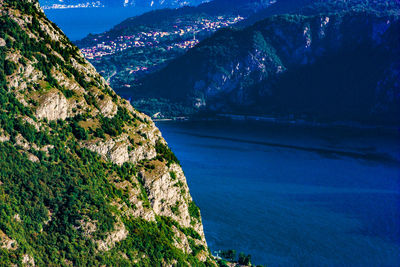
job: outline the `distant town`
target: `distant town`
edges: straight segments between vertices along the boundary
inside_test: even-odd
[[[119,36],[111,41],[109,36],[99,36],[104,41],[93,39],[95,41],[100,41],[96,45],[89,47],[82,48],[81,51],[87,59],[99,59],[104,56],[110,55],[135,47],[156,47],[161,46],[166,49],[170,50],[175,48],[187,50],[199,43],[199,40],[196,35],[208,31],[213,32],[221,28],[230,26],[244,19],[244,17],[238,16],[220,16],[212,18],[202,18],[188,25],[186,22],[177,20],[170,30],[158,31],[153,30],[145,32],[139,32],[135,34],[124,36]]]
[[[99,1],[90,1],[92,2],[88,2],[76,4],[62,4],[64,3],[56,4],[47,4],[41,5],[42,9],[46,10],[49,9],[61,9],[80,8],[93,8],[104,7],[104,5]]]

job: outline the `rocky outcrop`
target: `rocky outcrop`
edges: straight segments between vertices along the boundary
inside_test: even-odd
[[[181,167],[177,164],[173,164],[169,167],[161,165],[157,162],[150,162],[154,168],[146,169],[142,170],[139,175],[143,178],[145,190],[149,192],[148,197],[155,214],[170,217],[176,220],[184,227],[192,227],[199,233],[202,238],[204,246],[206,245],[203,227],[200,221],[190,216],[189,211],[189,204],[192,200],[189,191],[184,174]]]
[[[155,221],[155,215],[154,210],[147,206],[146,201],[142,196],[142,189],[138,185],[141,183],[136,179],[132,179],[132,182],[125,181],[123,182],[115,182],[115,186],[128,192],[129,196],[129,202],[133,208],[129,208],[126,203],[122,203],[114,200],[113,205],[125,216],[132,218],[142,218],[147,221]]]
[[[119,242],[123,240],[127,237],[129,233],[125,227],[125,225],[120,221],[116,223],[114,231],[109,233],[106,238],[105,240],[101,240],[97,241],[97,245],[99,250],[102,251],[107,251],[114,247],[115,243]]]
[[[68,102],[64,95],[58,91],[52,91],[42,95],[39,99],[39,104],[36,110],[36,116],[40,119],[45,118],[49,120],[56,120],[60,119],[65,120],[68,116]]]
[[[105,158],[119,165],[121,165],[126,162],[136,163],[142,160],[148,159],[149,160],[155,158],[157,154],[154,147],[150,144],[146,143],[144,144],[138,145],[133,149],[129,152],[129,147],[136,144],[130,144],[128,133],[124,135],[104,141],[96,140],[81,143],[82,145],[90,150],[100,154]]]
[[[40,161],[39,158],[31,153],[28,153],[27,155],[29,160],[33,162],[39,162]]]
[[[118,109],[116,105],[113,102],[111,97],[108,96],[99,102],[99,108],[101,113],[106,117],[112,117],[116,114]]]
[[[8,237],[4,232],[0,230],[0,248],[3,248],[9,250],[16,250],[18,246],[16,241]],[[1,186],[1,182],[0,184]]]
[[[175,241],[174,245],[179,249],[180,249],[186,253],[191,253],[192,251],[190,247],[190,245],[188,241],[188,238],[174,226],[173,229],[175,236]]]
[[[4,142],[9,141],[10,137],[2,132],[0,132],[0,142]]]
[[[31,255],[27,254],[24,254],[22,258],[22,265],[25,266],[29,266],[31,267],[36,266],[35,263],[34,259]]]

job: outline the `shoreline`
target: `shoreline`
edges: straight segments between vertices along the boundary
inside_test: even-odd
[[[270,124],[284,125],[289,126],[291,125],[296,126],[303,126],[313,128],[335,128],[354,129],[377,130],[400,131],[400,126],[391,125],[375,124],[363,124],[359,122],[355,121],[335,121],[329,122],[313,121],[309,121],[304,119],[286,118],[282,118],[267,116],[248,115],[234,114],[221,114],[223,113],[212,116],[192,117],[178,117],[158,119],[156,118],[151,118],[155,122],[185,122],[208,121],[230,121],[253,122],[258,122]]]

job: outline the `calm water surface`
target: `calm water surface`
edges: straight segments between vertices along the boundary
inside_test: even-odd
[[[90,33],[94,34],[97,33],[101,33],[110,29],[127,18],[142,14],[150,9],[136,8],[74,8],[72,9],[59,9],[45,10],[47,17],[52,21],[57,24],[70,39],[70,40],[75,41],[84,38]]]
[[[212,251],[233,248],[253,255],[253,263],[271,266],[400,266],[400,168],[399,161],[400,141],[398,133],[386,133],[375,131],[341,129],[314,129],[289,126],[281,126],[247,122],[158,122],[158,126],[180,160],[187,177],[193,198],[201,208],[207,241]]]

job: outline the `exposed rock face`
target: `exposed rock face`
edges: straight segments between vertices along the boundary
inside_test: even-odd
[[[155,150],[153,146],[148,144],[141,145],[129,152],[128,147],[130,144],[128,139],[128,135],[125,134],[116,139],[110,139],[106,141],[102,141],[96,140],[90,141],[83,143],[83,146],[93,151],[98,153],[107,159],[119,165],[121,165],[126,162],[136,163],[142,160],[148,159],[147,160],[155,158],[157,155]]]
[[[129,160],[128,149],[125,144],[126,140],[127,140],[127,136],[124,137],[126,138],[116,139],[118,140],[111,139],[104,142],[95,140],[92,142],[83,144],[85,147],[97,153],[98,153],[107,159],[110,160],[115,163],[121,165]]]
[[[8,135],[4,135],[4,133],[1,133],[0,136],[0,142],[5,142],[10,140],[8,139],[10,139]]]
[[[192,252],[188,241],[187,237],[183,234],[175,227],[173,228],[175,236],[177,239],[175,241],[175,246],[183,251],[187,252],[185,253],[190,253]]]
[[[18,246],[16,241],[11,239],[0,230],[0,248],[4,248],[8,250],[13,250],[17,249]],[[1,181],[0,184],[1,186]]]
[[[28,159],[33,162],[39,162],[40,161],[38,157],[30,153],[28,153]]]
[[[193,226],[197,232],[201,235],[204,242],[205,239],[202,225],[195,219],[190,216],[188,206],[191,201],[192,201],[183,171],[179,165],[173,164],[169,167],[156,164],[155,169],[150,171],[145,171],[140,173],[145,183],[144,185],[149,194],[149,200],[155,213],[159,215],[171,217],[179,221],[183,227],[189,227]],[[172,207],[179,203],[174,211]]]
[[[32,256],[28,254],[24,254],[22,260],[23,267],[24,266],[35,266],[35,262],[33,257]]]
[[[99,251],[107,251],[114,247],[115,243],[119,242],[123,240],[127,237],[129,233],[126,229],[124,224],[121,222],[117,222],[116,227],[115,225],[115,230],[108,235],[105,240],[101,240],[97,241]]]
[[[68,115],[68,103],[66,98],[58,91],[55,91],[47,93],[39,98],[39,105],[36,111],[36,116],[40,119],[45,118],[49,120],[56,120],[60,119],[65,120]]]
[[[100,101],[99,106],[101,112],[104,116],[108,117],[112,117],[116,114],[118,109],[116,105],[113,103],[112,98],[108,96],[104,99]]]
[[[141,189],[133,184],[139,184],[139,181],[137,179],[133,179],[131,183],[126,181],[121,183],[116,183],[116,187],[126,190],[129,194],[129,200],[130,204],[136,208],[129,208],[125,203],[121,203],[115,202],[112,204],[126,216],[132,218],[142,218],[147,221],[151,222],[155,222],[155,212],[151,207],[147,207],[144,199],[140,197],[141,193]]]

